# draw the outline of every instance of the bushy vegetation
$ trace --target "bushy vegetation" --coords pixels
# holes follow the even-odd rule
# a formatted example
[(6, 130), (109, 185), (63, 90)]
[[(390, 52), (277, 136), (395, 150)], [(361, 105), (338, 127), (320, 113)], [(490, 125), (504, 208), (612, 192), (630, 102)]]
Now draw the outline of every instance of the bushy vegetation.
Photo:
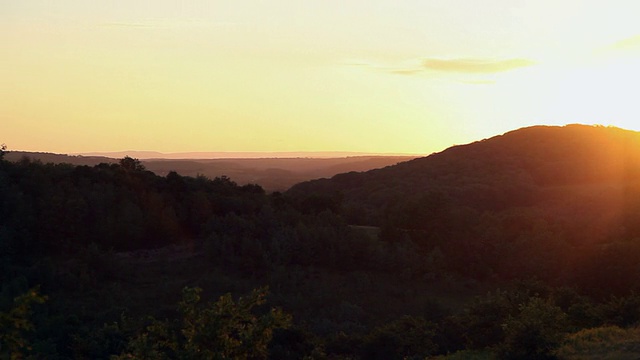
[[(44, 164), (26, 159), (13, 163), (0, 159), (0, 355), (9, 358), (83, 358), (360, 359), (490, 359), (567, 359), (639, 354), (636, 329), (640, 321), (640, 297), (638, 290), (640, 187), (634, 186), (634, 160), (626, 158), (624, 174), (608, 177), (583, 167), (587, 158), (605, 159), (593, 152), (576, 153), (577, 141), (560, 148), (544, 148), (544, 156), (535, 152), (536, 138), (526, 131), (479, 143), (468, 152), (466, 147), (392, 168), (337, 176), (331, 180), (297, 186), (288, 193), (266, 193), (259, 185), (238, 185), (228, 178), (185, 177), (173, 172), (164, 177), (150, 173), (137, 159), (125, 158), (118, 163), (83, 166)], [(618, 149), (611, 139), (624, 139), (617, 130), (600, 129), (608, 134), (600, 144)], [(564, 150), (577, 164), (565, 162)], [(546, 147), (554, 134), (544, 133)], [(523, 149), (507, 153), (516, 144)]]
[(566, 337), (561, 346), (556, 350), (556, 354), (559, 358), (571, 360), (572, 359), (618, 359), (622, 360), (627, 359), (637, 359), (640, 348), (640, 329), (636, 328), (631, 328), (625, 329), (615, 326), (605, 326), (601, 327), (581, 330)]
[(34, 326), (31, 321), (32, 307), (35, 304), (42, 304), (47, 298), (39, 294), (36, 287), (15, 298), (11, 307), (7, 312), (0, 312), (0, 328), (3, 332), (0, 332), (0, 354), (4, 358), (18, 359), (23, 358), (28, 353), (33, 351), (27, 339), (28, 333), (34, 330)]
[(230, 294), (223, 295), (214, 303), (204, 306), (200, 305), (202, 289), (186, 287), (183, 291), (183, 298), (178, 307), (182, 318), (174, 322), (153, 320), (142, 333), (138, 334), (130, 340), (124, 353), (111, 359), (259, 359), (267, 359), (268, 349), (274, 330), (289, 327), (291, 318), (274, 308), (265, 314), (259, 316), (253, 313), (255, 307), (265, 303), (266, 289), (255, 289), (251, 295), (234, 302)]

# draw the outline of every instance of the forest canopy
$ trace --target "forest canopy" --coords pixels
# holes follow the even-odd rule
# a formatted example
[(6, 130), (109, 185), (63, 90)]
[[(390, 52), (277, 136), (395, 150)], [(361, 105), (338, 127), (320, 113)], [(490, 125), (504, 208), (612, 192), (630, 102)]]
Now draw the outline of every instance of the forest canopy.
[(0, 292), (1, 355), (40, 358), (211, 358), (332, 359), (475, 358), (580, 358), (598, 351), (630, 357), (639, 348), (640, 204), (638, 134), (614, 128), (572, 126), (529, 128), (382, 169), (299, 184), (285, 193), (268, 193), (258, 184), (239, 185), (229, 178), (185, 177), (174, 171), (159, 177), (133, 157), (94, 166), (44, 163), (26, 158), (16, 162), (0, 160)]

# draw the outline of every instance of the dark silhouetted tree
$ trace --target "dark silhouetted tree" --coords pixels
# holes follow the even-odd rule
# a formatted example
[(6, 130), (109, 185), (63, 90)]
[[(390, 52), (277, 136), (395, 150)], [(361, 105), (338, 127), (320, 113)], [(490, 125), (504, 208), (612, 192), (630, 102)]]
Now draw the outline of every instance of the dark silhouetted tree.
[(127, 171), (143, 171), (147, 169), (142, 164), (140, 160), (126, 156), (120, 160), (119, 163), (121, 167)]

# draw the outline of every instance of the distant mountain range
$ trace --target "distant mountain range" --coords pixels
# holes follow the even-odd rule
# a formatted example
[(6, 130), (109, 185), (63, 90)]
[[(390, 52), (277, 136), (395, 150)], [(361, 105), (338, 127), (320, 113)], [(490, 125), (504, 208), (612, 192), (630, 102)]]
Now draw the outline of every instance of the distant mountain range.
[[(287, 153), (192, 153), (166, 154), (151, 152), (95, 153), (103, 155), (69, 155), (46, 153), (11, 151), (6, 153), (6, 158), (11, 161), (18, 161), (25, 156), (46, 163), (67, 163), (75, 165), (95, 165), (101, 163), (114, 163), (125, 156), (141, 159), (144, 166), (149, 170), (163, 177), (171, 171), (175, 171), (184, 176), (194, 176), (203, 175), (211, 178), (226, 176), (239, 184), (255, 183), (269, 191), (284, 191), (294, 184), (311, 179), (330, 177), (339, 173), (354, 171), (363, 171), (395, 164), (399, 162), (413, 159), (416, 156), (393, 156), (389, 155), (365, 156), (338, 156), (346, 153), (306, 153), (310, 157), (296, 157), (286, 158)], [(317, 155), (328, 156), (332, 154), (336, 157), (311, 157)], [(228, 154), (231, 158), (213, 158)], [(211, 158), (197, 158), (197, 157), (211, 156)], [(251, 158), (259, 155), (263, 157)]]
[(75, 153), (70, 155), (79, 156), (84, 156), (118, 158), (122, 158), (128, 156), (142, 160), (149, 159), (166, 159), (181, 160), (188, 159), (192, 160), (196, 159), (200, 160), (223, 159), (265, 159), (284, 158), (288, 159), (297, 158), (311, 158), (315, 159), (324, 158), (335, 158), (372, 156), (379, 157), (410, 157), (414, 158), (423, 155), (415, 154), (393, 153), (342, 152), (337, 151), (295, 152), (197, 152), (189, 152), (167, 153), (148, 151), (121, 151), (117, 152), (95, 152)]

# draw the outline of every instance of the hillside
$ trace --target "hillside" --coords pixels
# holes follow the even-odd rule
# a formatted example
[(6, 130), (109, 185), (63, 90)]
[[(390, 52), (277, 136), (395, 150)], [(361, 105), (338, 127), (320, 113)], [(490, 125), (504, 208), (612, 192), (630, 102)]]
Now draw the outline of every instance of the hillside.
[[(505, 277), (526, 273), (562, 283), (577, 281), (578, 273), (587, 267), (608, 266), (604, 251), (620, 251), (616, 246), (636, 246), (640, 233), (640, 188), (637, 181), (640, 177), (640, 133), (621, 129), (578, 125), (564, 127), (540, 126), (525, 128), (466, 145), (456, 146), (430, 156), (367, 172), (339, 174), (330, 179), (309, 181), (292, 187), (287, 194), (302, 202), (327, 198), (351, 224), (382, 226), (382, 235), (392, 240), (409, 235), (413, 241), (421, 245), (425, 256), (433, 251), (442, 252), (451, 267), (467, 274)], [(596, 277), (592, 279), (605, 282), (613, 279)]]
[(525, 128), (470, 144), (452, 147), (442, 152), (368, 172), (339, 174), (330, 179), (314, 180), (298, 184), (288, 191), (291, 196), (303, 197), (307, 194), (340, 195), (344, 206), (353, 210), (353, 221), (380, 225), (384, 210), (397, 204), (409, 202), (424, 195), (438, 193), (457, 206), (465, 206), (482, 211), (525, 206), (540, 206), (556, 204), (567, 196), (585, 195), (594, 198), (602, 198), (601, 194), (620, 195), (621, 188), (632, 185), (640, 176), (640, 133), (620, 129), (577, 125), (570, 125), (564, 127), (540, 126)]

